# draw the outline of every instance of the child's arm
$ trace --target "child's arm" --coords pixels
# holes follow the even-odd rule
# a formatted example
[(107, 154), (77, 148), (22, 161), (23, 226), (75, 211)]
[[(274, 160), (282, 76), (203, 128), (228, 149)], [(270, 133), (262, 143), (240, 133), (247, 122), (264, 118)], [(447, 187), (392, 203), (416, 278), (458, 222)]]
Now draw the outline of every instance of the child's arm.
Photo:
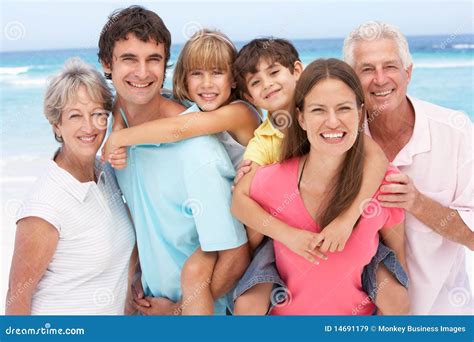
[(316, 249), (320, 241), (319, 234), (292, 227), (281, 221), (265, 211), (261, 206), (250, 197), (250, 186), (258, 167), (257, 163), (252, 163), (250, 172), (245, 175), (236, 186), (233, 194), (232, 205), (232, 211), (233, 215), (248, 227), (247, 231), (249, 242), (251, 249), (256, 248), (260, 243), (264, 235), (267, 236), (284, 244), (294, 252), (313, 263), (318, 263), (317, 258), (326, 259), (325, 255)]
[(367, 136), (365, 136), (365, 142), (364, 147), (365, 157), (363, 175), (364, 173), (361, 189), (351, 206), (344, 212), (326, 226), (321, 233), (324, 239), (321, 248), (321, 252), (329, 252), (342, 251), (355, 225), (363, 210), (367, 200), (371, 199), (381, 184), (384, 178), (389, 162), (382, 150), (377, 143)]
[(142, 144), (154, 144), (174, 142), (198, 136), (214, 134), (225, 131), (229, 131), (243, 137), (246, 141), (238, 141), (246, 145), (253, 135), (253, 132), (258, 125), (258, 118), (245, 103), (234, 103), (219, 108), (214, 111), (204, 112), (196, 112), (177, 116), (158, 119), (154, 120), (135, 126), (112, 132), (104, 147), (105, 158), (108, 159), (109, 154), (113, 152), (120, 147)]

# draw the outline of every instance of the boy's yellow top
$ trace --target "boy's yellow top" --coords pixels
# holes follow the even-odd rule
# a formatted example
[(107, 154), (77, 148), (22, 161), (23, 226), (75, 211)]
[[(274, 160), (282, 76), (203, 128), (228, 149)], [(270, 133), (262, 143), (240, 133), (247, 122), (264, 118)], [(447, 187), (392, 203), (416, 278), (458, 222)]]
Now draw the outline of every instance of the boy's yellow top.
[(255, 130), (253, 138), (249, 141), (243, 157), (244, 160), (250, 160), (260, 165), (261, 166), (276, 163), (280, 161), (280, 157), (284, 135), (282, 132), (273, 126), (268, 115), (264, 122)]

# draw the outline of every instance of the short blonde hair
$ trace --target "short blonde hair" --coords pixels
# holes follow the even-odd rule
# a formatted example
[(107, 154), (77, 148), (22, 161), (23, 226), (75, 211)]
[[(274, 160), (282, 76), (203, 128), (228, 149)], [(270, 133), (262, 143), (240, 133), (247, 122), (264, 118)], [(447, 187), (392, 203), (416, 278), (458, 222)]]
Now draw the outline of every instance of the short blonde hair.
[[(44, 99), (44, 113), (51, 126), (60, 123), (61, 119), (61, 114), (68, 103), (75, 100), (80, 87), (84, 87), (93, 101), (102, 104), (104, 109), (111, 112), (113, 104), (113, 95), (102, 75), (91, 65), (86, 63), (77, 56), (66, 61), (62, 70), (50, 79), (47, 88)], [(58, 142), (62, 143), (63, 141), (53, 130), (55, 138)]]
[(397, 45), (399, 56), (405, 69), (408, 69), (413, 63), (407, 40), (398, 27), (378, 21), (369, 21), (364, 23), (352, 31), (345, 39), (343, 49), (344, 61), (353, 67), (355, 66), (354, 53), (354, 48), (357, 41), (370, 41), (384, 38), (393, 40)]
[(180, 54), (175, 67), (173, 77), (173, 96), (180, 101), (190, 100), (187, 88), (186, 78), (189, 71), (196, 69), (212, 69), (216, 68), (232, 72), (232, 67), (237, 55), (237, 51), (234, 45), (227, 36), (220, 32), (214, 30), (202, 29), (194, 34), (185, 44)]

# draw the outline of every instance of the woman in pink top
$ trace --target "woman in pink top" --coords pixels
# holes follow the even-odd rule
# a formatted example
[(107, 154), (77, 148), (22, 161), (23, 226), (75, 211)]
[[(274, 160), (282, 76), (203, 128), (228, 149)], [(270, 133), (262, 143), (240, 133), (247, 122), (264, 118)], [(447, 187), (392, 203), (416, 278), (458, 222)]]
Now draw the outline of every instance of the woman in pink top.
[[(349, 65), (336, 59), (314, 61), (303, 71), (295, 91), (295, 108), (293, 112), (293, 122), (283, 144), (283, 161), (258, 170), (251, 185), (250, 194), (267, 212), (288, 224), (318, 234), (321, 229), (350, 206), (361, 186), (363, 166), (363, 128), (363, 93), (359, 80)], [(304, 315), (308, 314), (341, 315), (371, 315), (376, 308), (362, 288), (361, 279), (362, 270), (376, 253), (380, 235), (396, 253), (399, 260), (405, 266), (404, 245), (404, 211), (397, 208), (382, 208), (375, 199), (376, 193), (373, 199), (368, 199), (358, 223), (342, 252), (329, 252), (327, 259), (313, 263), (293, 252), (282, 242), (274, 241), (277, 268), (287, 287), (287, 300), (275, 306), (270, 313), (274, 315)], [(386, 174), (398, 172), (396, 168), (390, 167)], [(308, 253), (318, 253), (318, 246), (313, 251), (309, 244)], [(376, 286), (384, 286), (383, 282)]]

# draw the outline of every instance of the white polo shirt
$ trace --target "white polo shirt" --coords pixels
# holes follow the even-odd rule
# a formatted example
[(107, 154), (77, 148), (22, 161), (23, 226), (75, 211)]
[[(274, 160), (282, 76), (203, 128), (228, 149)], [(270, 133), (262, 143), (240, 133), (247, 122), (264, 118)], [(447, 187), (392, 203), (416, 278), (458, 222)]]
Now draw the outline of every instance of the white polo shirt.
[[(473, 186), (473, 124), (465, 114), (413, 98), (409, 98), (415, 110), (415, 123), (412, 137), (395, 158), (392, 163), (411, 178), (414, 184), (421, 193), (445, 206), (457, 211), (467, 226), (473, 231), (473, 211), (474, 207)], [(422, 223), (409, 213), (406, 213), (406, 253), (410, 282), (409, 291), (412, 314), (433, 315), (473, 314), (473, 300), (466, 268), (465, 247), (443, 237)], [(370, 134), (366, 121), (366, 133)], [(449, 224), (448, 216), (444, 224)]]
[(56, 250), (43, 276), (39, 282), (32, 299), (32, 315), (123, 315), (127, 288), (129, 259), (135, 242), (135, 234), (114, 175), (108, 164), (102, 171), (100, 162), (96, 162), (97, 183), (91, 182), (82, 183), (51, 160), (42, 176), (38, 179), (18, 213), (17, 220), (31, 216), (40, 217), (54, 226), (59, 231), (59, 239)]

